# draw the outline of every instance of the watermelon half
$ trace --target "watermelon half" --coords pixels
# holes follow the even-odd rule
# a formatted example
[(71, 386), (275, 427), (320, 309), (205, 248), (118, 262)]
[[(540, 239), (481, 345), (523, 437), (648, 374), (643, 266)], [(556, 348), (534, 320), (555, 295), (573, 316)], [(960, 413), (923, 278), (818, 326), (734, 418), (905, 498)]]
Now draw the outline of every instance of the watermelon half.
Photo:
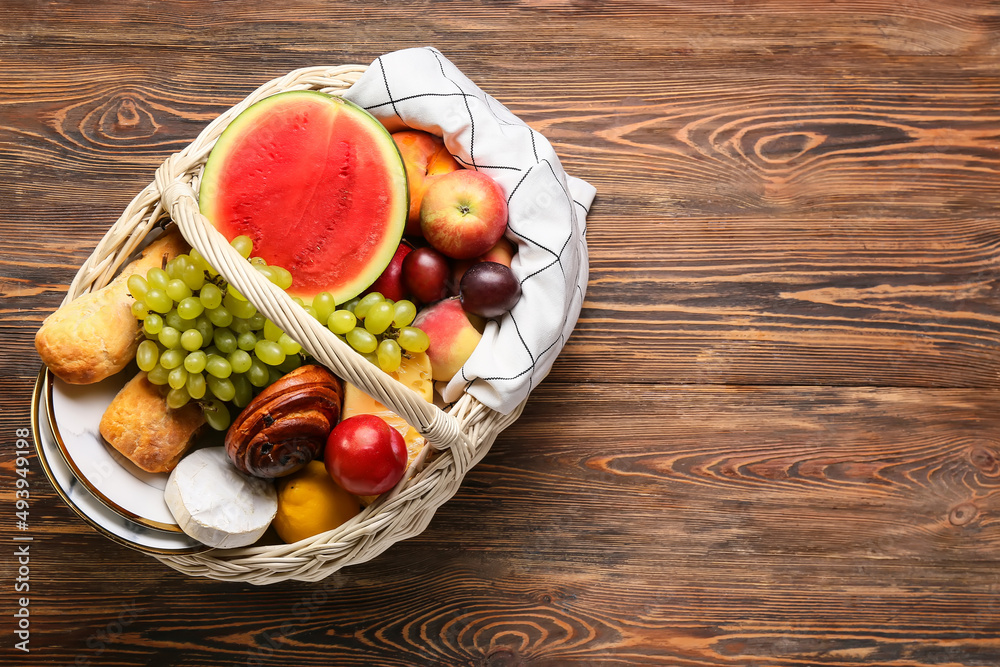
[(408, 213), (408, 190), (404, 164), (392, 138), (378, 120), (351, 102), (315, 91), (282, 92), (255, 103), (236, 117), (220, 136), (206, 161), (199, 192), (200, 210), (228, 240), (244, 234), (254, 241), (254, 255), (291, 272), (294, 282), (288, 292), (308, 303), (319, 292), (329, 291), (339, 305), (357, 295), (374, 282), (390, 262), (400, 242)]

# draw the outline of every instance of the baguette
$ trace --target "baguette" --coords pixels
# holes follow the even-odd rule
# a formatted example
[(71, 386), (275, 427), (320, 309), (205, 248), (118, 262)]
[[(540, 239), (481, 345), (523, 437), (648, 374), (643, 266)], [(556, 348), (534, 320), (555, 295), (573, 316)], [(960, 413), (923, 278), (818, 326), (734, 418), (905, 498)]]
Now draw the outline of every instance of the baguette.
[(127, 280), (130, 275), (137, 273), (144, 276), (151, 267), (161, 267), (172, 257), (187, 251), (189, 247), (175, 227), (149, 244), (139, 257), (126, 266), (115, 279), (103, 288), (83, 295), (60, 308), (46, 318), (35, 337), (35, 347), (44, 364), (58, 377), (67, 383), (83, 385), (98, 382), (124, 369), (134, 357), (139, 343), (143, 338), (140, 325), (130, 310), (135, 299), (128, 293)]

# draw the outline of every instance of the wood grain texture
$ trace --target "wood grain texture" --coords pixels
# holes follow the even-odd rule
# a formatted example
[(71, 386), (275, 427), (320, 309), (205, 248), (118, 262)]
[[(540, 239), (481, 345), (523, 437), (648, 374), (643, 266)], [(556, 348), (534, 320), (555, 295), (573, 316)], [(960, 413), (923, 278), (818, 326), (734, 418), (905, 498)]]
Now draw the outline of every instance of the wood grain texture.
[[(6, 510), (0, 577), (7, 613), (0, 662), (13, 665), (369, 665), (754, 667), (1000, 665), (1000, 321), (997, 286), (1000, 270), (1000, 6), (990, 1), (789, 0), (420, 2), (408, 4), (353, 1), (92, 3), (6, 0), (0, 25), (0, 365), (0, 507)], [(367, 63), (382, 52), (426, 43), (436, 46), (464, 72), (552, 141), (568, 170), (599, 188), (588, 223), (591, 278), (577, 331), (524, 412), (422, 534), (318, 584), (288, 583), (262, 588), (191, 579), (98, 535), (62, 503), (31, 456), (31, 654), (14, 650), (14, 435), (30, 424), (29, 396), (39, 364), (31, 342), (40, 321), (57, 306), (77, 267), (163, 159), (184, 147), (212, 118), (268, 79), (309, 64)]]

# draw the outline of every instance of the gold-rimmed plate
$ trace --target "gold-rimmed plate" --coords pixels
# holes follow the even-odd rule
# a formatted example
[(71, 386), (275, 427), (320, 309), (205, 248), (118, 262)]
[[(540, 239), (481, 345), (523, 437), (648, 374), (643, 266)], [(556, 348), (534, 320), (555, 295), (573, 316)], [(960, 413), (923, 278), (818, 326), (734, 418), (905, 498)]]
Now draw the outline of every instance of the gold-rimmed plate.
[(111, 508), (97, 498), (77, 476), (66, 461), (50, 424), (51, 406), (50, 402), (49, 372), (43, 367), (37, 378), (32, 400), (32, 426), (34, 434), (36, 453), (47, 478), (63, 501), (82, 519), (106, 537), (122, 545), (150, 554), (175, 554), (204, 552), (210, 548), (176, 530), (163, 530), (132, 520)]

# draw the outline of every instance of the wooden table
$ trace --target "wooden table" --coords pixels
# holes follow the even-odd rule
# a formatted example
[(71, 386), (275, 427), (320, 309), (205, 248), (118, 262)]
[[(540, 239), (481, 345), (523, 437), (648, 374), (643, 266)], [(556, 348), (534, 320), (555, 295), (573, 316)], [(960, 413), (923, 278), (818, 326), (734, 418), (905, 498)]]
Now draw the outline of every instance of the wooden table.
[[(0, 407), (4, 554), (0, 559), (4, 665), (631, 665), (789, 667), (829, 665), (1000, 665), (1000, 80), (1000, 5), (986, 0), (660, 2), (373, 3), (360, 1), (81, 3), (6, 0), (0, 30), (0, 275), (3, 296)], [(39, 365), (31, 340), (40, 321), (57, 306), (76, 268), (162, 160), (188, 143), (211, 119), (268, 79), (309, 64), (370, 63), (379, 53), (425, 43), (437, 47), (463, 71), (554, 143), (567, 170), (599, 189), (587, 226), (592, 276), (578, 329), (519, 421), (505, 432), (423, 534), (321, 582), (255, 586), (189, 578), (102, 537), (70, 512), (30, 458), (30, 592), (16, 592), (15, 439), (30, 427), (29, 400)], [(14, 649), (21, 596), (30, 600), (30, 654)]]

